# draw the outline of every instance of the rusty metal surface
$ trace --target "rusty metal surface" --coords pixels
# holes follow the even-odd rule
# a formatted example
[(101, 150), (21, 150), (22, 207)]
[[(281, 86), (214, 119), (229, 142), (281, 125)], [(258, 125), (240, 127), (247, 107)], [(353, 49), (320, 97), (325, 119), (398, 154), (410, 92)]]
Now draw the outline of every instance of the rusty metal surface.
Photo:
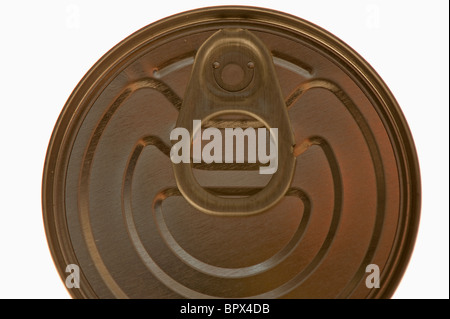
[[(389, 298), (400, 281), (413, 247), (419, 218), (420, 186), (418, 166), (413, 142), (400, 109), (386, 86), (366, 62), (332, 35), (301, 19), (269, 10), (239, 7), (204, 8), (171, 17), (153, 24), (132, 35), (109, 52), (88, 72), (70, 97), (57, 123), (49, 147), (43, 179), (43, 210), (47, 236), (56, 266), (64, 279), (66, 265), (75, 264), (81, 268), (80, 289), (69, 290), (73, 297), (82, 298), (216, 298)], [(292, 179), (278, 202), (271, 207), (251, 216), (207, 214), (185, 198), (179, 188), (169, 156), (170, 134), (182, 114), (188, 85), (198, 50), (217, 30), (237, 28), (249, 30), (270, 53), (283, 104), (273, 114), (287, 113), (294, 139), (292, 153), (295, 165)], [(232, 194), (240, 199), (258, 194), (271, 180), (253, 170), (198, 163), (191, 169), (199, 187), (218, 197)], [(224, 119), (209, 119), (204, 127), (261, 126), (255, 119)], [(372, 264), (380, 266), (380, 288), (368, 288), (366, 267)], [(244, 73), (240, 82), (229, 82), (224, 75), (219, 78), (230, 91), (247, 81)]]

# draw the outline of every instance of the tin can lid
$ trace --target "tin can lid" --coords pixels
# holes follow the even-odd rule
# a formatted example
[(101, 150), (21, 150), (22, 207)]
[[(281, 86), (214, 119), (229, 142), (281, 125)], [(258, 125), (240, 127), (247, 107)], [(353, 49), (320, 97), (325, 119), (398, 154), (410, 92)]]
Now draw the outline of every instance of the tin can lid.
[[(407, 266), (414, 244), (420, 216), (420, 174), (413, 139), (399, 106), (383, 81), (363, 58), (330, 33), (302, 19), (283, 13), (261, 8), (227, 6), (198, 9), (166, 18), (139, 30), (114, 47), (96, 63), (80, 82), (68, 100), (56, 124), (48, 149), (43, 178), (43, 215), (49, 246), (57, 268), (73, 298), (388, 298), (393, 294)], [(241, 146), (248, 149), (240, 162), (237, 153), (228, 161), (204, 152), (213, 138), (204, 134), (209, 127), (219, 136), (228, 129), (253, 129), (255, 140), (246, 135)], [(190, 134), (187, 149), (192, 151), (187, 163), (174, 161), (178, 151), (171, 135), (176, 127), (183, 127)], [(252, 161), (251, 152), (257, 154), (260, 147), (270, 150), (271, 139), (276, 139), (277, 161), (272, 174), (259, 174), (272, 163), (269, 159)], [(195, 120), (199, 121), (200, 155), (210, 155), (214, 161), (195, 158)], [(265, 134), (269, 132), (267, 141), (258, 145), (259, 137)], [(226, 137), (215, 144), (225, 147)], [(80, 275), (67, 278), (71, 271)]]

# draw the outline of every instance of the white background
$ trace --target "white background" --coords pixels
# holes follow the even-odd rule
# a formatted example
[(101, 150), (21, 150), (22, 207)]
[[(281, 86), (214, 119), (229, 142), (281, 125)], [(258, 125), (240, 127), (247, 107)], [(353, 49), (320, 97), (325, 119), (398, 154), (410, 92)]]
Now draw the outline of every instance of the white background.
[(448, 191), (449, 99), (449, 25), (448, 0), (409, 1), (309, 1), (292, 0), (227, 2), (223, 1), (74, 1), (2, 1), (0, 5), (0, 187), (0, 298), (70, 298), (54, 267), (46, 241), (41, 214), (41, 187), (42, 171), (47, 145), (57, 118), (71, 92), (81, 78), (100, 57), (121, 40), (135, 31), (158, 19), (189, 9), (220, 4), (246, 4), (280, 10), (306, 19), (335, 34), (362, 55), (381, 76), (390, 88), (401, 106), (415, 139), (421, 165), (423, 193), (422, 216), (416, 247), (407, 271), (394, 297), (399, 298), (449, 298), (449, 195)]

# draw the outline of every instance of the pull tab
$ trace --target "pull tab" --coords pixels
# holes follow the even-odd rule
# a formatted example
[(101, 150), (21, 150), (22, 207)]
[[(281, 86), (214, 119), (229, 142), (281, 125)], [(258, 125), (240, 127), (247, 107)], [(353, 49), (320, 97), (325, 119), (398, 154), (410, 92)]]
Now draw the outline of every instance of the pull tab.
[(246, 198), (224, 198), (210, 192), (203, 188), (194, 177), (191, 163), (173, 163), (174, 173), (179, 190), (187, 201), (199, 210), (207, 214), (242, 216), (255, 214), (263, 211), (273, 206), (284, 196), (290, 185), (294, 172), (296, 159), (293, 153), (294, 138), (287, 112), (276, 75), (271, 54), (261, 41), (253, 34), (247, 30), (239, 29), (224, 29), (217, 32), (204, 42), (197, 54), (194, 62), (190, 80), (187, 87), (182, 107), (176, 123), (177, 127), (186, 128), (190, 134), (192, 144), (192, 137), (200, 127), (193, 127), (193, 120), (207, 121), (219, 115), (228, 114), (242, 114), (250, 116), (262, 123), (267, 129), (277, 128), (278, 136), (275, 140), (278, 153), (278, 168), (266, 186), (258, 192)]

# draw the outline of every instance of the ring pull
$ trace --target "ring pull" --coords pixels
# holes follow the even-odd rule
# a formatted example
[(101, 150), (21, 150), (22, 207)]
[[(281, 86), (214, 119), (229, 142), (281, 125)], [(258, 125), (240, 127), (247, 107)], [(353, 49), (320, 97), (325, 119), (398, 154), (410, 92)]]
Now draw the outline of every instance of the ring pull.
[(293, 153), (294, 137), (280, 87), (276, 75), (271, 54), (261, 41), (248, 30), (238, 29), (222, 29), (205, 41), (197, 53), (176, 126), (187, 129), (191, 137), (201, 128), (193, 126), (194, 120), (199, 120), (203, 123), (216, 116), (224, 114), (243, 114), (254, 118), (268, 129), (276, 128), (277, 135), (271, 134), (277, 150), (277, 168), (267, 185), (260, 191), (245, 198), (223, 198), (204, 189), (195, 179), (191, 163), (173, 163), (173, 168), (178, 188), (188, 202), (202, 212), (213, 215), (236, 216), (250, 215), (262, 212), (273, 206), (283, 197), (290, 186), (294, 172), (296, 159)]

